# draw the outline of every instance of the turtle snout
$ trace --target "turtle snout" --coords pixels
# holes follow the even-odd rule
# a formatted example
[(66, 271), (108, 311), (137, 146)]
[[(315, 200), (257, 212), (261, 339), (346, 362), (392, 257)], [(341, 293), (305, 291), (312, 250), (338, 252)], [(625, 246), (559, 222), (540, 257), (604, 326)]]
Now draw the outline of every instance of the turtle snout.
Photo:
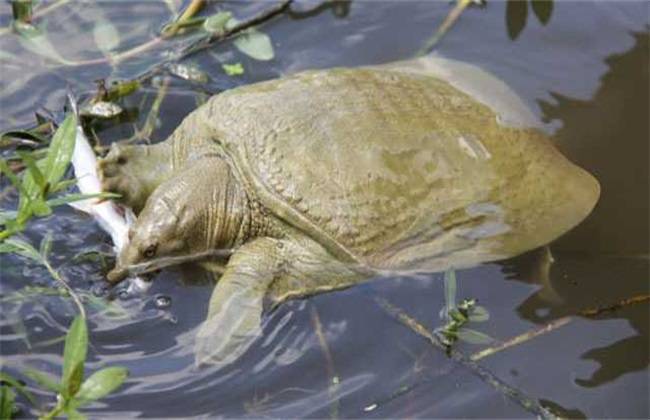
[(107, 280), (110, 284), (115, 285), (121, 282), (128, 277), (129, 273), (128, 269), (121, 267), (118, 265), (110, 271), (107, 275)]

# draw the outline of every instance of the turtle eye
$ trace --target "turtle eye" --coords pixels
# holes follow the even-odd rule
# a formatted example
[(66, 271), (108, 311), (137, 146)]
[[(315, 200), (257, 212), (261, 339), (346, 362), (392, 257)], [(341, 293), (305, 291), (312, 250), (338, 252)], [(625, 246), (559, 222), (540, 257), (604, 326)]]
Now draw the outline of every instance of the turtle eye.
[(157, 244), (150, 244), (143, 252), (143, 256), (146, 258), (151, 258), (155, 256), (156, 252)]

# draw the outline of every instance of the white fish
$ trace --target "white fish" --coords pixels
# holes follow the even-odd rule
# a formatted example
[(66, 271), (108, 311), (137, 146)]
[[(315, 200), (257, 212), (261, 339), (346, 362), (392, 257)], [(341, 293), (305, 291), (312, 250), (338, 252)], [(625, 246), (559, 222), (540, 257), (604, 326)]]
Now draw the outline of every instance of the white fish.
[[(70, 203), (71, 206), (93, 216), (100, 226), (104, 230), (111, 236), (115, 251), (117, 255), (128, 242), (128, 233), (130, 226), (135, 222), (135, 217), (131, 209), (123, 207), (110, 200), (93, 198)], [(97, 158), (84, 133), (81, 124), (76, 101), (72, 93), (67, 94), (73, 111), (77, 117), (77, 122), (75, 144), (71, 161), (77, 181), (77, 187), (82, 194), (97, 194), (102, 192), (101, 185), (97, 171)], [(151, 283), (138, 276), (131, 279), (127, 292), (144, 292), (150, 287)]]

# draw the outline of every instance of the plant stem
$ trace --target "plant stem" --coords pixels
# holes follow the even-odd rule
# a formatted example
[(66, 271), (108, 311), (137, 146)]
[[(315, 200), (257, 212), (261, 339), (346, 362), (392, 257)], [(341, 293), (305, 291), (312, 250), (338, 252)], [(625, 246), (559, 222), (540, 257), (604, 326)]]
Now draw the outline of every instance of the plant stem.
[(624, 307), (650, 301), (650, 295), (646, 294), (627, 298), (615, 303), (609, 305), (585, 309), (574, 315), (568, 315), (554, 320), (540, 327), (535, 328), (496, 345), (482, 350), (473, 354), (470, 358), (473, 361), (477, 361), (506, 349), (520, 344), (555, 330), (569, 323), (578, 316), (593, 318), (608, 312), (615, 311)]
[(51, 265), (47, 259), (43, 256), (42, 262), (52, 277), (64, 287), (75, 303), (78, 309), (80, 314), (85, 321), (86, 318), (86, 313), (80, 298), (74, 290), (63, 278)]
[(382, 298), (375, 298), (376, 303), (387, 313), (394, 318), (428, 341), (432, 346), (445, 352), (453, 360), (457, 363), (467, 368), (485, 382), (529, 412), (538, 416), (543, 419), (556, 419), (557, 417), (540, 404), (538, 400), (531, 397), (519, 390), (501, 380), (488, 370), (469, 358), (459, 351), (454, 349), (449, 349), (437, 340), (435, 336), (426, 328), (404, 311)]
[(438, 28), (434, 35), (427, 40), (422, 48), (418, 51), (417, 56), (425, 55), (432, 51), (433, 49), (455, 23), (463, 12), (474, 0), (457, 0), (456, 6), (451, 10), (446, 18)]

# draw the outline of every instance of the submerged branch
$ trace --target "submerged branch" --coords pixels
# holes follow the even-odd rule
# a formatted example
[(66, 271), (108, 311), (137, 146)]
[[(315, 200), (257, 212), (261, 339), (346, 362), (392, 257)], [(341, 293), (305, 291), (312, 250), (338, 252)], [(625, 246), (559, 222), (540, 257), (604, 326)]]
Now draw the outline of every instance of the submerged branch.
[(555, 330), (571, 322), (574, 318), (579, 316), (593, 318), (609, 312), (615, 311), (630, 305), (644, 303), (650, 301), (650, 295), (646, 294), (624, 299), (618, 302), (609, 305), (585, 309), (574, 315), (568, 315), (554, 320), (544, 325), (525, 332), (497, 345), (487, 348), (473, 354), (470, 358), (473, 361), (477, 361), (506, 349), (520, 344)]
[(391, 316), (409, 328), (414, 332), (428, 341), (432, 346), (445, 352), (453, 360), (457, 363), (465, 367), (499, 392), (513, 401), (529, 412), (538, 416), (544, 419), (553, 419), (558, 418), (547, 409), (540, 404), (538, 400), (531, 397), (501, 380), (488, 370), (458, 351), (453, 349), (449, 349), (445, 346), (426, 328), (399, 308), (382, 298), (376, 298), (375, 300), (380, 307)]
[(335, 419), (339, 417), (339, 400), (336, 396), (339, 386), (339, 379), (335, 370), (333, 358), (323, 330), (316, 306), (311, 305), (311, 315), (312, 321), (320, 346), (325, 358), (328, 376), (328, 392), (330, 400), (332, 400), (332, 404), (330, 414), (332, 419)]

